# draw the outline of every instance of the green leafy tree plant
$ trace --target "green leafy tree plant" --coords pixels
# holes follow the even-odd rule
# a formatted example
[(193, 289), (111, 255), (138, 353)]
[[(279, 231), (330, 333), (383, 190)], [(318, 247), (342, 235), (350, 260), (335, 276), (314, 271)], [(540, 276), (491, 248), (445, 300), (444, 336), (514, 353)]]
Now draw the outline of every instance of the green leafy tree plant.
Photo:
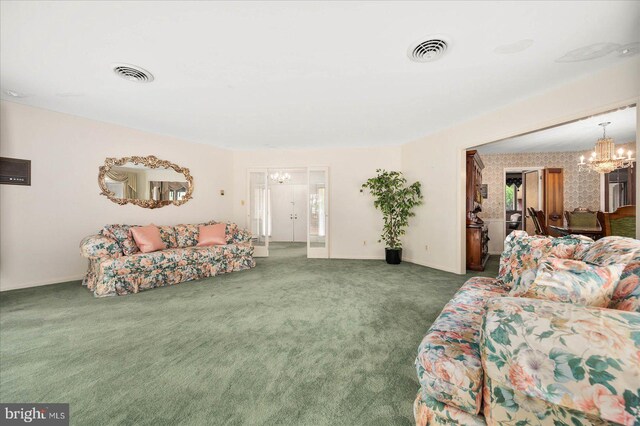
[(401, 236), (405, 234), (405, 230), (408, 225), (409, 218), (415, 216), (413, 208), (421, 204), (423, 199), (420, 181), (407, 186), (407, 181), (401, 172), (376, 169), (377, 176), (370, 178), (362, 185), (362, 189), (368, 189), (374, 197), (374, 206), (382, 211), (384, 224), (381, 240), (385, 242), (387, 248), (397, 250), (402, 248)]

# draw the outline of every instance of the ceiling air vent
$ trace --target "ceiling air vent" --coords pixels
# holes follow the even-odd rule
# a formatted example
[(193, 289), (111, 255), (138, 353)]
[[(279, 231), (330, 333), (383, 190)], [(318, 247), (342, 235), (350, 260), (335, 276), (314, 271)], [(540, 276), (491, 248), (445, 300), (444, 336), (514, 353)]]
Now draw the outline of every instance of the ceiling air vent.
[(113, 64), (113, 71), (119, 76), (129, 81), (144, 83), (152, 82), (154, 80), (154, 76), (148, 71), (140, 67), (128, 64)]
[(435, 38), (431, 38), (425, 41), (416, 42), (409, 47), (408, 51), (408, 55), (410, 59), (416, 62), (428, 62), (436, 60), (443, 56), (448, 47), (448, 42), (442, 38), (437, 37)]

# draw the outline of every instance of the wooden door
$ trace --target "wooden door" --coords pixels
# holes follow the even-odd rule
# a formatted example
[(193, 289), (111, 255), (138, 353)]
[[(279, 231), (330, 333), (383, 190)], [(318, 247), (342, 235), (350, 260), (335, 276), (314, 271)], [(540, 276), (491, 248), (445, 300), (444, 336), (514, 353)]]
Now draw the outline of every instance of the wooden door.
[(529, 208), (533, 208), (536, 210), (540, 210), (539, 199), (539, 188), (540, 172), (536, 170), (534, 171), (525, 171), (523, 175), (524, 199), (523, 203), (525, 212), (525, 230), (530, 235), (535, 235), (535, 227), (532, 219), (529, 214)]
[[(563, 226), (564, 202), (564, 176), (562, 168), (545, 168), (543, 171), (543, 185), (544, 189), (543, 194), (543, 210), (545, 214), (546, 225), (548, 229), (550, 226)], [(559, 235), (549, 228), (549, 233), (555, 236)]]

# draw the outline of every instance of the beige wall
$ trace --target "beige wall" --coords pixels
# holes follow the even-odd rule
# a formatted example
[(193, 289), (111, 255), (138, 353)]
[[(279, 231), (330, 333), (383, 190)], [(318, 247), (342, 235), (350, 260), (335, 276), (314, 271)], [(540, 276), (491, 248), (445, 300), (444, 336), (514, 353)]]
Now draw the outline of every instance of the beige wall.
[[(371, 196), (359, 194), (360, 185), (379, 168), (402, 170), (410, 181), (421, 180), (425, 194), (425, 204), (418, 209), (405, 238), (404, 260), (459, 273), (464, 272), (464, 151), (470, 147), (547, 127), (638, 101), (640, 90), (640, 58), (633, 58), (618, 66), (468, 121), (399, 147), (305, 150), (228, 151), (114, 125), (6, 102), (0, 104), (0, 156), (32, 159), (32, 187), (0, 185), (0, 290), (78, 279), (86, 269), (85, 260), (79, 256), (78, 243), (83, 237), (96, 232), (106, 223), (171, 224), (230, 218), (243, 225), (246, 221), (246, 207), (242, 205), (246, 192), (246, 169), (250, 167), (280, 167), (329, 166), (331, 181), (331, 258), (382, 258), (384, 246), (377, 242), (382, 224), (380, 213), (373, 208)], [(135, 154), (157, 156), (190, 168), (195, 181), (194, 199), (182, 206), (149, 210), (130, 205), (119, 206), (100, 196), (96, 180), (98, 167), (106, 157), (116, 157)], [(221, 188), (227, 192), (225, 196), (218, 195)]]
[[(190, 223), (213, 219), (230, 219), (232, 215), (232, 152), (205, 145), (189, 143), (178, 139), (151, 134), (119, 126), (3, 101), (0, 105), (0, 156), (29, 159), (32, 163), (32, 186), (0, 185), (0, 290), (79, 279), (86, 270), (86, 260), (79, 255), (79, 242), (85, 236), (96, 233), (107, 223), (164, 224)], [(120, 206), (101, 196), (97, 181), (98, 168), (106, 157), (120, 157), (130, 155), (155, 155), (189, 168), (194, 178), (194, 198), (182, 206), (169, 206), (152, 210), (130, 205)], [(227, 196), (219, 196), (219, 189), (225, 189)]]
[(381, 213), (373, 207), (373, 198), (368, 194), (360, 192), (360, 186), (370, 177), (374, 176), (376, 168), (385, 168), (389, 170), (401, 170), (399, 147), (377, 147), (373, 148), (327, 149), (319, 150), (282, 150), (238, 151), (234, 152), (234, 220), (246, 227), (247, 220), (246, 200), (247, 184), (247, 169), (261, 167), (284, 168), (316, 166), (328, 166), (330, 178), (330, 220), (329, 224), (330, 248), (330, 258), (376, 259), (384, 257), (384, 245), (378, 241), (382, 227)]
[(619, 65), (593, 75), (571, 82), (538, 95), (478, 117), (402, 146), (402, 162), (403, 170), (409, 179), (422, 181), (425, 187), (425, 204), (419, 208), (407, 234), (405, 249), (406, 257), (416, 263), (462, 274), (465, 269), (464, 260), (465, 256), (464, 237), (465, 222), (464, 211), (465, 176), (464, 165), (464, 151), (468, 148), (599, 113), (617, 107), (637, 102), (640, 94), (640, 58), (632, 58)]

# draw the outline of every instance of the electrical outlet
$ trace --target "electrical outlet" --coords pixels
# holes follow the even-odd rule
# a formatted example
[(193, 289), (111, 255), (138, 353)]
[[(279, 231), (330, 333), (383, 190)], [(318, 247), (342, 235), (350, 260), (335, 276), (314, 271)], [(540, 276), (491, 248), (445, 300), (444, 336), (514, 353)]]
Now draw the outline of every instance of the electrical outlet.
[(425, 251), (428, 251), (428, 245), (425, 245)]
[(363, 240), (363, 245), (366, 246), (366, 242), (367, 244), (366, 239), (364, 242)]

